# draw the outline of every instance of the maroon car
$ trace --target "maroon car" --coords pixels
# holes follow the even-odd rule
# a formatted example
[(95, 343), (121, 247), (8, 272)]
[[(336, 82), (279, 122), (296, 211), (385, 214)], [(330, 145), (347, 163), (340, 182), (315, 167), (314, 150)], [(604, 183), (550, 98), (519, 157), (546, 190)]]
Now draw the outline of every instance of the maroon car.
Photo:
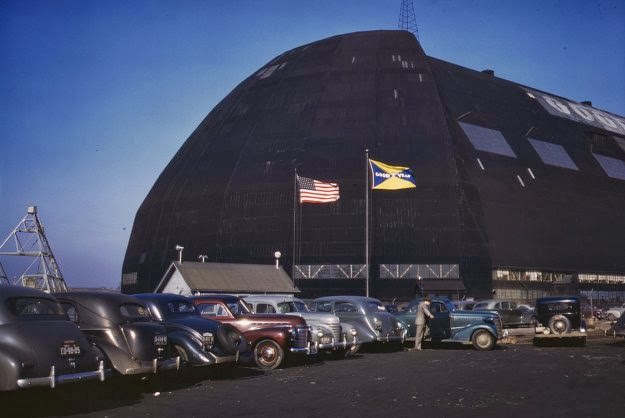
[(263, 369), (273, 369), (281, 365), (288, 354), (316, 354), (315, 346), (310, 343), (310, 329), (303, 318), (295, 316), (266, 314), (253, 314), (242, 299), (233, 295), (202, 295), (191, 298), (202, 316), (208, 318), (232, 325), (238, 329), (250, 344), (252, 349), (253, 360), (257, 366)]

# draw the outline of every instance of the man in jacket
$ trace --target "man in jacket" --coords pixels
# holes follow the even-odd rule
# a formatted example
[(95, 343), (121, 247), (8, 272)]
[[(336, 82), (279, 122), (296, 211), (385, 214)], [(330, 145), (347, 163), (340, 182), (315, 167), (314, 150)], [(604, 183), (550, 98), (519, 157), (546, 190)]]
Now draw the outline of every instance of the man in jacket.
[(415, 343), (414, 350), (422, 351), (421, 344), (424, 336), (426, 321), (426, 317), (432, 319), (434, 317), (428, 308), (430, 305), (430, 300), (429, 296), (425, 296), (424, 300), (420, 302), (417, 308), (415, 324), (416, 324), (416, 328)]

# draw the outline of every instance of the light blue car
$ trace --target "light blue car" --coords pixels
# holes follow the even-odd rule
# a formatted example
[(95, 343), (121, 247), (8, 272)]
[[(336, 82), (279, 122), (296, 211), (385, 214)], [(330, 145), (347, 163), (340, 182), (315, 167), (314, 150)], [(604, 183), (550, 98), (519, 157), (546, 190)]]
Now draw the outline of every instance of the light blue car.
[[(449, 300), (432, 299), (429, 310), (435, 317), (428, 322), (429, 334), (426, 330), (425, 339), (436, 343), (451, 342), (466, 344), (472, 344), (474, 348), (481, 351), (494, 349), (497, 341), (504, 337), (503, 324), (500, 316), (497, 312), (484, 311), (480, 312), (456, 310), (453, 304)], [(407, 340), (414, 340), (416, 331), (415, 323), (417, 308), (422, 299), (416, 299), (410, 302), (405, 311), (395, 313), (396, 318), (408, 328)]]

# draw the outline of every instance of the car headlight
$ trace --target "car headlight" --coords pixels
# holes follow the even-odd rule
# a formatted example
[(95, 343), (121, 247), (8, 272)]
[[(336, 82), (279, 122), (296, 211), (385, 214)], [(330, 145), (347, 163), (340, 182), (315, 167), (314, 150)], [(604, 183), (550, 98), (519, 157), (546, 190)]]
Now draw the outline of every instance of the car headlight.
[(401, 330), (407, 329), (406, 328), (406, 327), (403, 323), (399, 322), (397, 322), (396, 325), (396, 329)]
[(374, 321), (374, 328), (378, 330), (382, 330), (382, 323), (378, 318), (374, 318), (373, 323)]
[(323, 338), (324, 334), (322, 330), (318, 330), (317, 333), (317, 337), (321, 338), (322, 336)]
[(206, 350), (210, 350), (213, 348), (214, 344), (214, 336), (211, 332), (207, 332), (202, 334), (202, 343)]
[(352, 336), (356, 336), (357, 334), (357, 330), (353, 328), (350, 331), (350, 332)]

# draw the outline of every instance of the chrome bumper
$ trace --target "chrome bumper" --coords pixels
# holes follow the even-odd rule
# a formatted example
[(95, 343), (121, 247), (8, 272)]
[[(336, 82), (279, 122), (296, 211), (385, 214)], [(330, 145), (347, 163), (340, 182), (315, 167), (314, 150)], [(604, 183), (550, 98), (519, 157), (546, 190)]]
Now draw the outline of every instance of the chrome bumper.
[(83, 372), (60, 375), (56, 375), (55, 366), (51, 366), (50, 373), (48, 376), (44, 377), (18, 379), (17, 382), (18, 387), (23, 388), (41, 386), (48, 386), (54, 389), (57, 384), (61, 384), (99, 379), (101, 381), (105, 381), (105, 372), (103, 362), (101, 360), (97, 371)]
[(377, 336), (376, 339), (377, 342), (402, 342), (402, 343), (406, 340), (405, 333), (404, 334), (404, 335), (399, 336), (395, 335)]
[(345, 338), (341, 341), (337, 341), (333, 339), (330, 343), (315, 343), (319, 351), (320, 350), (333, 350), (348, 349), (353, 347), (357, 345), (358, 341), (356, 336), (350, 341)]
[(163, 360), (154, 359), (150, 361), (136, 361), (136, 367), (128, 368), (122, 373), (126, 375), (154, 373), (155, 374), (160, 371), (169, 370), (179, 370), (180, 366), (180, 357), (179, 356)]
[(239, 360), (239, 352), (237, 352), (237, 354), (233, 356), (225, 356), (219, 357), (212, 353), (208, 353), (208, 356), (213, 360), (211, 364), (215, 364), (228, 363), (232, 362), (237, 363)]

